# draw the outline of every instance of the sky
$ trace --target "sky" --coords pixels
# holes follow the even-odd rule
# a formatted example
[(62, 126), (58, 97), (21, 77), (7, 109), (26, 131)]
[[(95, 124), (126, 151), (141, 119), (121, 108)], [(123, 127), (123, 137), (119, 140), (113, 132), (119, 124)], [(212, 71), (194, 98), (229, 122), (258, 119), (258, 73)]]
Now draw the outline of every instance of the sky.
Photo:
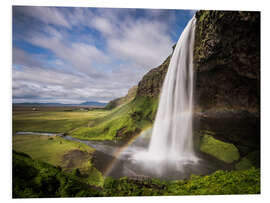
[(137, 9), (110, 8), (62, 7), (13, 6), (12, 21), (12, 91), (13, 103), (30, 102), (50, 102), (74, 104), (90, 101), (108, 102), (113, 99), (125, 96), (130, 88), (138, 83), (148, 71), (160, 65), (172, 52), (172, 47), (177, 41), (186, 25), (195, 13), (193, 10)]

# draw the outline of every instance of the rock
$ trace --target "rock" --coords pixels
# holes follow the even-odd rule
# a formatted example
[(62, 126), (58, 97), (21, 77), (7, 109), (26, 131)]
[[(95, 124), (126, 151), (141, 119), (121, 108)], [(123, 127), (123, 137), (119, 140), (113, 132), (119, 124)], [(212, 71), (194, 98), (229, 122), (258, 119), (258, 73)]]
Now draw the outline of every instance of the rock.
[(246, 110), (252, 112), (259, 112), (260, 108), (260, 12), (217, 11), (198, 11), (196, 14), (196, 25), (194, 55), (194, 69), (196, 73), (196, 105), (203, 109), (219, 108), (236, 109)]
[(218, 11), (198, 11), (196, 14), (196, 25), (194, 55), (194, 70), (196, 75), (195, 88), (195, 108), (200, 114), (195, 114), (195, 123), (194, 125), (196, 130), (206, 130), (215, 132), (214, 137), (220, 140), (234, 144), (240, 151), (240, 155), (244, 156), (254, 150), (260, 150), (260, 12)]
[(216, 139), (211, 136), (212, 135), (205, 135), (203, 136), (200, 144), (200, 151), (201, 151), (218, 159), (226, 163), (233, 163), (233, 162), (238, 160), (240, 157), (238, 150), (233, 144), (227, 143)]
[(245, 170), (249, 169), (253, 166), (250, 160), (249, 160), (245, 157), (241, 159), (240, 162), (235, 165), (236, 170)]
[(250, 153), (241, 159), (235, 166), (236, 169), (239, 170), (244, 170), (248, 169), (252, 167), (260, 168), (260, 151), (256, 150), (258, 151), (254, 151)]

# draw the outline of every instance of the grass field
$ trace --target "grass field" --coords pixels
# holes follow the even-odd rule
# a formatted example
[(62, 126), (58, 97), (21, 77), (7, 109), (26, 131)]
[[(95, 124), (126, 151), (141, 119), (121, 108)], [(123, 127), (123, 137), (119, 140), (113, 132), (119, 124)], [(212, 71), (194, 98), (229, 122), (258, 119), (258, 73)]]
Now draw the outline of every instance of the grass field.
[(125, 104), (112, 110), (98, 109), (87, 111), (74, 111), (69, 108), (67, 112), (64, 107), (39, 107), (38, 111), (33, 111), (31, 107), (21, 108), (13, 108), (13, 150), (25, 153), (29, 155), (34, 159), (46, 162), (55, 166), (60, 166), (63, 170), (71, 172), (77, 169), (84, 174), (83, 181), (89, 184), (100, 186), (103, 184), (103, 179), (102, 175), (97, 169), (92, 166), (91, 161), (92, 153), (95, 150), (86, 145), (66, 140), (57, 136), (54, 137), (41, 135), (16, 135), (15, 133), (19, 131), (30, 132), (42, 132), (61, 133), (65, 132), (72, 136), (83, 139), (96, 140), (110, 140), (114, 138), (120, 128), (122, 130), (124, 125), (127, 130), (133, 130), (134, 126), (128, 112), (131, 104)]
[(16, 108), (13, 109), (13, 133), (20, 131), (44, 132), (54, 132), (52, 133), (68, 132), (79, 127), (84, 126), (88, 126), (92, 121), (109, 113), (109, 111), (102, 110), (96, 109), (98, 110), (84, 111), (76, 111), (66, 112), (63, 108), (51, 107), (50, 110), (48, 106), (44, 111), (41, 107), (39, 111), (34, 111), (30, 108), (25, 108), (24, 110)]
[(98, 185), (103, 183), (103, 179), (102, 174), (93, 167), (91, 163), (92, 154), (94, 151), (94, 149), (84, 144), (66, 140), (60, 137), (55, 136), (33, 135), (14, 135), (13, 138), (13, 150), (25, 153), (29, 155), (34, 159), (46, 162), (55, 166), (60, 166), (64, 171), (71, 172), (77, 169), (83, 174), (85, 175), (85, 180), (91, 184)]
[(104, 140), (121, 139), (139, 132), (138, 128), (141, 129), (147, 125), (151, 124), (151, 120), (141, 119), (141, 115), (148, 115), (147, 106), (143, 105), (139, 106), (132, 101), (111, 110), (101, 109), (93, 109), (89, 111), (79, 111), (68, 108), (68, 110), (62, 107), (39, 107), (37, 111), (33, 111), (32, 107), (17, 108), (13, 106), (13, 116), (12, 120), (13, 126), (13, 150), (25, 153), (29, 155), (36, 160), (40, 160), (55, 166), (60, 166), (63, 170), (71, 172), (77, 169), (87, 176), (82, 179), (85, 183), (101, 186), (103, 183), (103, 178), (101, 173), (92, 166), (91, 159), (94, 149), (85, 145), (66, 140), (60, 137), (54, 136), (55, 137), (40, 135), (16, 135), (16, 132), (36, 132), (67, 133), (71, 136), (87, 140)]
[[(13, 149), (17, 151), (23, 152), (29, 155), (34, 159), (38, 159), (49, 163), (56, 166), (60, 166), (67, 169), (66, 165), (63, 161), (63, 156), (69, 152), (76, 150), (80, 150), (88, 155), (85, 159), (90, 158), (94, 150), (90, 147), (86, 145), (66, 140), (60, 137), (55, 136), (33, 135), (14, 135), (13, 138)], [(82, 168), (84, 164), (83, 162), (79, 163), (79, 161), (73, 168), (77, 167), (78, 168)]]
[(121, 139), (135, 134), (148, 125), (150, 125), (152, 121), (149, 119), (142, 119), (143, 116), (148, 116), (151, 112), (151, 102), (145, 103), (144, 99), (142, 103), (131, 101), (111, 110), (101, 109), (95, 109), (88, 111), (74, 111), (70, 106), (67, 110), (63, 107), (39, 107), (37, 111), (33, 111), (31, 107), (13, 107), (13, 134), (20, 131), (27, 132), (37, 132), (60, 133), (67, 133), (74, 137), (87, 140), (104, 140)]

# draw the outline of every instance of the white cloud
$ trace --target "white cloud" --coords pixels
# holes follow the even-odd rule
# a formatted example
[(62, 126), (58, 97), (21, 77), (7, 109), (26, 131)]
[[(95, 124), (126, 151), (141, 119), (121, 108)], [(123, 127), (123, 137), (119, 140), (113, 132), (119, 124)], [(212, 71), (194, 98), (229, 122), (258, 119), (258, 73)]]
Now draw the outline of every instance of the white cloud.
[(99, 67), (94, 67), (94, 64), (104, 63), (108, 63), (110, 59), (104, 52), (98, 49), (94, 45), (77, 42), (72, 42), (68, 41), (64, 38), (62, 33), (52, 29), (49, 29), (50, 37), (43, 34), (38, 33), (34, 33), (28, 40), (32, 44), (48, 49), (54, 53), (56, 57), (57, 57), (77, 70), (77, 71), (91, 75), (97, 76), (99, 73), (97, 69)]
[(123, 58), (129, 60), (133, 63), (137, 64), (143, 68), (147, 68), (147, 69), (155, 67), (160, 64), (168, 56), (172, 50), (173, 43), (170, 38), (168, 34), (164, 25), (157, 22), (145, 21), (137, 21), (128, 26), (124, 27), (122, 30), (122, 34), (119, 36), (112, 37), (108, 39), (108, 46), (112, 53), (113, 53), (119, 58)]
[(28, 102), (43, 101), (43, 102), (54, 101), (65, 101), (65, 103), (73, 103), (71, 102), (79, 103), (83, 101), (109, 101), (114, 98), (123, 96), (127, 93), (129, 86), (127, 82), (133, 81), (131, 80), (132, 74), (128, 71), (120, 71), (109, 74), (103, 74), (103, 80), (96, 80), (85, 75), (76, 75), (58, 70), (52, 69), (46, 69), (38, 67), (34, 68), (23, 66), (19, 69), (13, 69), (13, 97), (16, 102), (24, 102), (26, 98)]
[(104, 34), (107, 35), (113, 34), (113, 27), (109, 20), (101, 17), (95, 17), (91, 19), (91, 26), (92, 26), (99, 31)]
[(58, 8), (50, 7), (43, 7), (36, 6), (32, 7), (23, 7), (24, 9), (25, 14), (26, 14), (39, 20), (44, 23), (48, 24), (52, 24), (60, 26), (68, 27), (69, 28), (70, 26), (64, 14), (57, 9)]
[[(171, 53), (173, 43), (170, 36), (170, 29), (168, 22), (156, 20), (153, 16), (164, 16), (164, 11), (159, 10), (147, 11), (148, 14), (151, 13), (151, 18), (137, 19), (129, 15), (124, 18), (119, 13), (117, 8), (114, 13), (113, 10), (98, 11), (99, 15), (91, 19), (90, 25), (101, 33), (105, 38), (107, 43), (108, 51), (113, 58), (117, 57), (118, 59), (130, 61), (129, 63), (136, 64), (141, 68), (150, 70), (149, 69), (161, 64), (166, 57)], [(173, 15), (167, 16), (168, 20), (174, 19)]]
[[(36, 29), (30, 31), (24, 36), (24, 40), (33, 45), (47, 49), (52, 53), (48, 54), (54, 59), (45, 59), (41, 56), (36, 54), (31, 54), (17, 48), (13, 48), (13, 67), (20, 65), (19, 69), (13, 68), (13, 98), (17, 101), (32, 101), (76, 103), (84, 101), (108, 101), (115, 98), (124, 96), (130, 87), (138, 83), (144, 74), (151, 69), (161, 64), (171, 52), (173, 43), (170, 35), (171, 31), (167, 20), (173, 19), (173, 16), (166, 16), (165, 13), (158, 10), (146, 12), (149, 18), (136, 18), (136, 10), (108, 9), (97, 9), (95, 13), (91, 10), (83, 8), (76, 8), (72, 10), (68, 10), (46, 7), (28, 7), (23, 11), (25, 15), (29, 15), (34, 18), (44, 23)], [(85, 33), (86, 28), (96, 32), (95, 34)], [(125, 18), (122, 17), (126, 11)], [(101, 42), (101, 46), (96, 45)]]

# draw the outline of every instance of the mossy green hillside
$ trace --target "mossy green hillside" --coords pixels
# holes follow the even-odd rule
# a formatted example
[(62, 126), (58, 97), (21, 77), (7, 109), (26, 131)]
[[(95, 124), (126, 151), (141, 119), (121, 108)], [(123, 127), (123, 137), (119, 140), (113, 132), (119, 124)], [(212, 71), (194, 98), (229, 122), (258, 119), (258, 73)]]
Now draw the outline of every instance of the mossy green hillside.
[(139, 132), (147, 126), (152, 124), (154, 120), (158, 104), (158, 99), (154, 98), (142, 97), (136, 97), (135, 99), (112, 110), (109, 113), (102, 117), (100, 117), (91, 123), (91, 125), (87, 126), (80, 127), (73, 131), (72, 130), (71, 136), (82, 139), (91, 140), (101, 140), (124, 139), (134, 135)]

